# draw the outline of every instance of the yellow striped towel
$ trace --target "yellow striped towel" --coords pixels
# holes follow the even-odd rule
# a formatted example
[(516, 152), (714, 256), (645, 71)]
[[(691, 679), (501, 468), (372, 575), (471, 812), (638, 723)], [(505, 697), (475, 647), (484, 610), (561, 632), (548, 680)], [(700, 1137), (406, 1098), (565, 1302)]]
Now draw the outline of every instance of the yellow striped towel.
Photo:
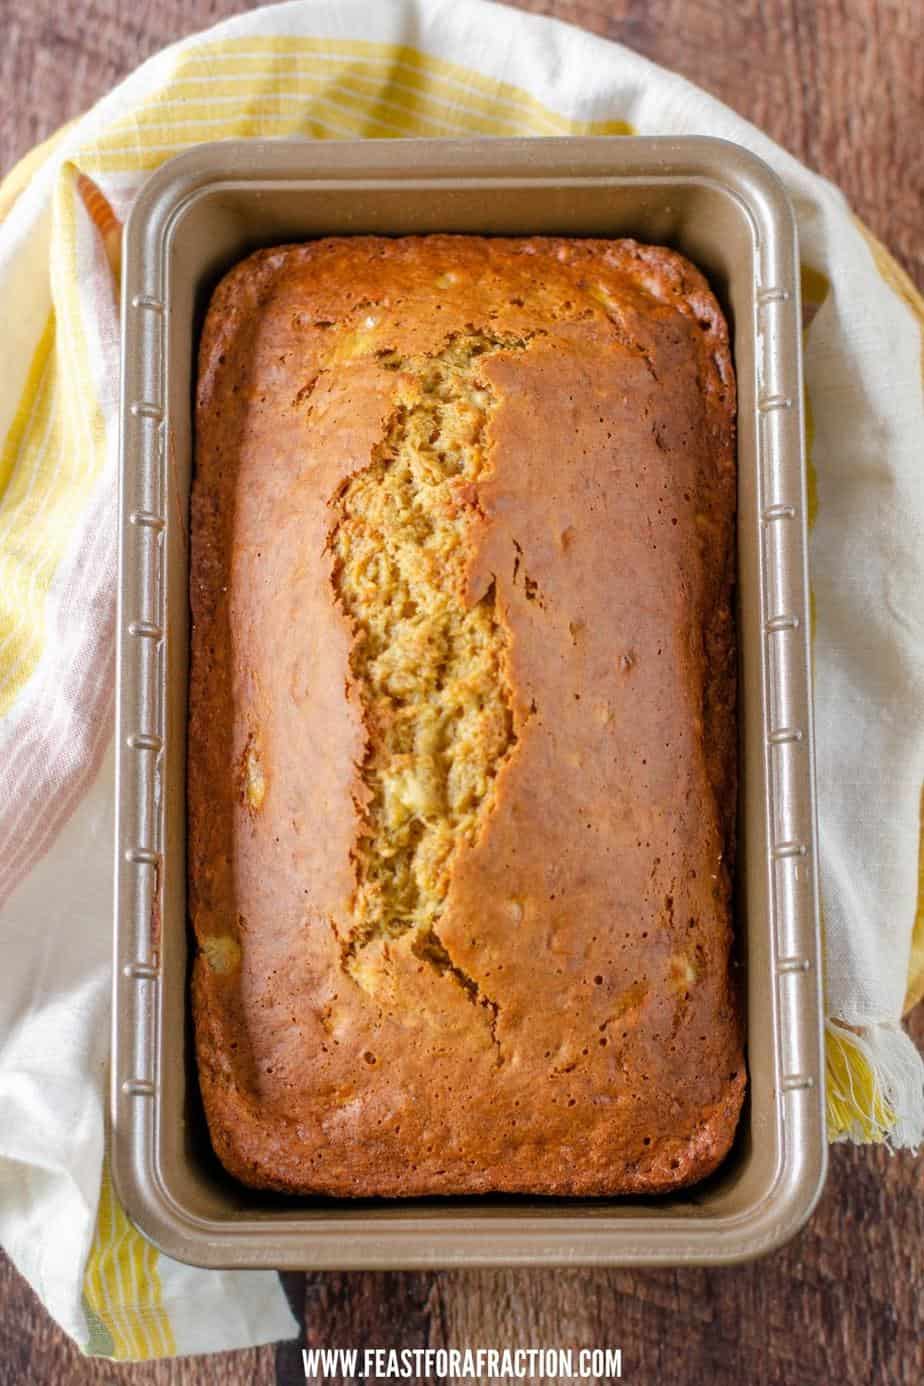
[(798, 210), (812, 320), (806, 338), (806, 376), (811, 412), (811, 477), (822, 883), (825, 909), (831, 1136), (915, 1144), (922, 1127), (922, 1062), (899, 1025), (902, 1009), (924, 990), (924, 915), (918, 905), (921, 795), (924, 778), (924, 632), (922, 624), (924, 501), (921, 300), (884, 250), (855, 223), (838, 193), (713, 99), (636, 55), (565, 26), (474, 0), (345, 0), (329, 4), (304, 1), (248, 13), (163, 52), (16, 169), (0, 189), (0, 291), (5, 309), (5, 353), (0, 384), (0, 940), (5, 960), (0, 1012), (0, 1240), (54, 1315), (88, 1352), (134, 1359), (255, 1344), (293, 1334), (296, 1326), (273, 1274), (204, 1272), (177, 1265), (148, 1246), (126, 1222), (105, 1172), (104, 1086), (107, 1040), (112, 773), (111, 734), (118, 344), (118, 229), (148, 171), (193, 143), (225, 137), (708, 133), (750, 146), (784, 177)]

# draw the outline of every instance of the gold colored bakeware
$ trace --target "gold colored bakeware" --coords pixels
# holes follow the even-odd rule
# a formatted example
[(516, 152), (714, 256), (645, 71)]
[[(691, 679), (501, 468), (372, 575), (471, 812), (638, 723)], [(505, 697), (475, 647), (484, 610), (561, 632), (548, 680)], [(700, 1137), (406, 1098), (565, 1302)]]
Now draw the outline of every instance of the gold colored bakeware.
[[(614, 138), (509, 140), (316, 142), (308, 140), (228, 142), (198, 147), (161, 166), (138, 195), (124, 238), (115, 900), (115, 979), (112, 1075), (113, 1171), (122, 1202), (139, 1227), (171, 1256), (205, 1266), (305, 1268), (715, 1264), (748, 1259), (782, 1244), (802, 1224), (819, 1196), (826, 1164), (803, 443), (798, 253), (794, 216), (781, 184), (765, 165), (741, 147), (710, 138)], [(199, 1098), (189, 1032), (185, 840), (185, 741), (188, 635), (188, 515), (196, 338), (210, 290), (225, 269), (256, 247), (330, 234), (434, 232), (623, 236), (673, 245), (706, 271), (732, 323), (739, 396), (738, 614), (740, 645), (740, 848), (736, 920), (746, 976), (749, 1095), (735, 1149), (718, 1174), (688, 1191), (657, 1199), (567, 1200), (498, 1197), (391, 1202), (283, 1199), (246, 1190), (224, 1174), (210, 1148)]]

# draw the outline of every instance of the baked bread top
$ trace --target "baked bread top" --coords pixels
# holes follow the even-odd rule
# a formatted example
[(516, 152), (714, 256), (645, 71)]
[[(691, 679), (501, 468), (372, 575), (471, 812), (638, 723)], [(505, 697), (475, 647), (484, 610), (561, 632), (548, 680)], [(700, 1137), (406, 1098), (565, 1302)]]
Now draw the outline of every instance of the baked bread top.
[(701, 274), (675, 252), (624, 241), (435, 237), (334, 239), (258, 252), (232, 270), (213, 295), (200, 346), (191, 542), (192, 633), (188, 780), (190, 909), (200, 946), (192, 980), (200, 1080), (214, 1146), (227, 1168), (249, 1185), (342, 1196), (500, 1191), (577, 1194), (660, 1191), (694, 1181), (714, 1169), (731, 1144), (744, 1089), (740, 1019), (730, 975), (730, 875), (735, 803), (734, 634), (734, 383), (725, 321)]

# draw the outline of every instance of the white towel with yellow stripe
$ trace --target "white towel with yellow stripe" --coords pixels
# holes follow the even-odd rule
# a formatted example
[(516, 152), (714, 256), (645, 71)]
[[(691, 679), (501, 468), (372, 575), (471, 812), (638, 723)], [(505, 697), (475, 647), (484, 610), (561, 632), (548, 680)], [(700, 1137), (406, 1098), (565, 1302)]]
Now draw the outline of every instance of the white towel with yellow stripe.
[(345, 0), (256, 10), (160, 53), (95, 108), (18, 166), (0, 189), (0, 298), (4, 304), (5, 350), (0, 383), (0, 992), (0, 1241), (59, 1321), (87, 1351), (126, 1358), (221, 1349), (290, 1336), (296, 1327), (274, 1274), (201, 1272), (174, 1264), (141, 1240), (117, 1206), (103, 1165), (109, 997), (112, 809), (112, 713), (118, 343), (118, 231), (147, 172), (192, 143), (232, 136), (356, 137), (601, 133), (707, 133), (749, 145), (783, 176), (800, 222), (806, 298), (813, 314), (806, 338), (806, 379), (812, 425), (810, 473), (822, 879), (826, 933), (830, 1129), (833, 1136), (917, 1144), (924, 1105), (921, 1059), (900, 1026), (901, 1010), (924, 990), (924, 920), (918, 902), (921, 789), (924, 782), (924, 499), (921, 299), (892, 260), (853, 219), (841, 196), (715, 100), (633, 54), (568, 27), (473, 0)]

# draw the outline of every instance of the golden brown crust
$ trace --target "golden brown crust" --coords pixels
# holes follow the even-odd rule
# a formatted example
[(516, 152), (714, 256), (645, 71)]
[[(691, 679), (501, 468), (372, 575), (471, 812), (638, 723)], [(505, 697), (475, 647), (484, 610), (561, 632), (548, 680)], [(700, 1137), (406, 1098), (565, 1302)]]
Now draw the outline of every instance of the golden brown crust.
[[(735, 803), (734, 642), (731, 602), (734, 547), (734, 383), (725, 322), (701, 274), (673, 251), (625, 242), (436, 237), (337, 239), (260, 252), (233, 269), (216, 290), (201, 339), (191, 541), (192, 638), (188, 781), (190, 910), (202, 950), (194, 963), (193, 998), (201, 1085), (213, 1143), (225, 1167), (251, 1186), (349, 1196), (517, 1191), (573, 1195), (664, 1191), (711, 1172), (730, 1148), (744, 1091), (741, 1025), (730, 973), (730, 861)], [(491, 466), (466, 492), (477, 540), (467, 570), (471, 602), (490, 589), (503, 630), (515, 736), (477, 840), (458, 848), (437, 935), (452, 968), (425, 955), (408, 932), (364, 944), (362, 985), (344, 964), (355, 887), (357, 821), (370, 795), (362, 777), (368, 731), (350, 660), (355, 632), (332, 584), (332, 507), (383, 442), (399, 385), (394, 361), (437, 355), (454, 336), (488, 332), (496, 346), (479, 357), (477, 377), (494, 402), (484, 435)]]

